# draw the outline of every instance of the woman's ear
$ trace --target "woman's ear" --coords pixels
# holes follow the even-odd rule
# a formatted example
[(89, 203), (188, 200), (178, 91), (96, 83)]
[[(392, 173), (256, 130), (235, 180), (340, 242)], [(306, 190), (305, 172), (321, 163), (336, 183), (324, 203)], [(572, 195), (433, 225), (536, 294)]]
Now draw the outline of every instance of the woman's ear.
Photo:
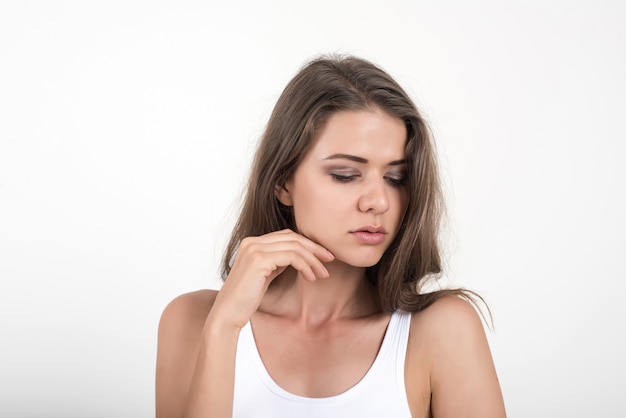
[(275, 195), (280, 202), (285, 206), (292, 206), (293, 204), (291, 195), (288, 189), (286, 184), (282, 184), (284, 185), (276, 185), (275, 188)]

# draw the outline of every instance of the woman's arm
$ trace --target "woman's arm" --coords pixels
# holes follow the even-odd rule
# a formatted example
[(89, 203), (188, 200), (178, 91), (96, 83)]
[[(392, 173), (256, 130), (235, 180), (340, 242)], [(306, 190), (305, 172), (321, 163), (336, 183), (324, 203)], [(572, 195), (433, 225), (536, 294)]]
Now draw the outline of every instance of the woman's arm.
[[(419, 343), (409, 341), (409, 346), (420, 347), (422, 361), (428, 361), (429, 380), (431, 397), (430, 411), (433, 418), (504, 418), (506, 414), (501, 391), (490, 351), (481, 320), (473, 306), (466, 301), (456, 297), (449, 296), (441, 299), (421, 313), (414, 316), (410, 340), (421, 339)], [(412, 374), (409, 369), (407, 377), (416, 381), (420, 378)], [(413, 357), (413, 361), (421, 361)]]
[(207, 316), (214, 302), (217, 292), (210, 289), (181, 295), (168, 304), (163, 313), (159, 324), (156, 373), (156, 418), (182, 417), (185, 409), (194, 372), (197, 364), (202, 343), (203, 329)]
[(232, 417), (235, 361), (237, 344), (240, 330), (219, 318), (215, 315), (209, 314), (204, 328), (187, 400), (184, 417), (188, 418), (203, 417)]

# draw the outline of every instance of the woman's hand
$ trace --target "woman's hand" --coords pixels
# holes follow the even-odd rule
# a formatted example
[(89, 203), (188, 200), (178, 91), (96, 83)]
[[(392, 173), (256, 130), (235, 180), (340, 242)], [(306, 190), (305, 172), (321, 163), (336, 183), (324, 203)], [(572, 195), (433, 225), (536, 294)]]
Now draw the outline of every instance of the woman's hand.
[(247, 323), (258, 308), (271, 282), (289, 266), (297, 270), (300, 276), (305, 280), (314, 281), (318, 278), (327, 278), (329, 274), (323, 263), (332, 261), (334, 257), (328, 250), (305, 237), (288, 229), (254, 237), (245, 238), (240, 245), (231, 270), (215, 301), (206, 323), (216, 321), (223, 326), (231, 326), (238, 331)]

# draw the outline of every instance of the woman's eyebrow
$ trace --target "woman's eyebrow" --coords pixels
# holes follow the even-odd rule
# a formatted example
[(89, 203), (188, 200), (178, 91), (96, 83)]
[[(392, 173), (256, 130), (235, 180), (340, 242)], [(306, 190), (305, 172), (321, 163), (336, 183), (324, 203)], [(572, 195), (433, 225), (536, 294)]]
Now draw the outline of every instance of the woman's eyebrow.
[[(363, 164), (368, 163), (368, 160), (364, 158), (348, 154), (338, 153), (340, 154), (334, 154), (330, 156), (325, 158), (325, 160), (341, 159), (345, 159), (359, 163)], [(396, 160), (392, 161), (387, 165), (401, 165), (406, 163), (406, 159)]]

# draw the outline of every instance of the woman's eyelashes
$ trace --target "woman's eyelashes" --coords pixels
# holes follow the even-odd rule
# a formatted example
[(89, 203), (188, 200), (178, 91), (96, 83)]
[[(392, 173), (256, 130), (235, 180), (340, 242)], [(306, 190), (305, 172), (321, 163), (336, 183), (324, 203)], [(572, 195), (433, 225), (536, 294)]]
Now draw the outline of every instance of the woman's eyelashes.
[(338, 182), (344, 183), (349, 182), (359, 177), (359, 174), (355, 174), (341, 173), (331, 172), (330, 174), (333, 179), (334, 180)]
[[(358, 172), (342, 172), (332, 171), (329, 173), (333, 180), (340, 183), (346, 183), (354, 181), (362, 177), (362, 174)], [(386, 182), (393, 186), (404, 186), (406, 183), (406, 175), (400, 172), (398, 173), (390, 173), (385, 175), (384, 178)]]
[(400, 175), (391, 175), (385, 176), (385, 178), (391, 185), (396, 186), (404, 186), (406, 183), (406, 176), (402, 174), (398, 174)]

